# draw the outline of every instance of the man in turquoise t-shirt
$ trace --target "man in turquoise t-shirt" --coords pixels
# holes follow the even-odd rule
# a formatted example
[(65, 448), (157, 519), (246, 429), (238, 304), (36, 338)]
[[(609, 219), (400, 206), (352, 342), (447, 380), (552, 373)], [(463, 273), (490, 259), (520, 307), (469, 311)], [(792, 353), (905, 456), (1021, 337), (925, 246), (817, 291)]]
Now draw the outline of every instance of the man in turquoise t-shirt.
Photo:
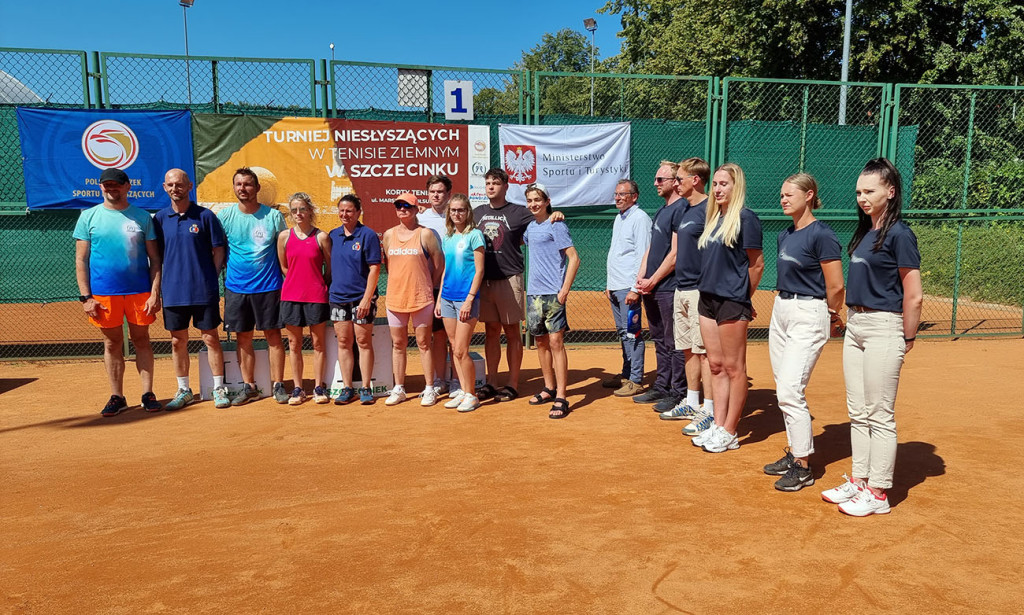
[(259, 396), (255, 381), (255, 352), (253, 346), (253, 329), (262, 330), (269, 346), (269, 357), (274, 399), (279, 403), (287, 403), (289, 396), (283, 384), (284, 368), (284, 352), (280, 330), (282, 326), (279, 309), (283, 278), (277, 252), (277, 235), (287, 228), (282, 214), (276, 209), (259, 203), (257, 197), (260, 187), (258, 177), (251, 169), (244, 167), (237, 170), (233, 177), (233, 187), (238, 203), (219, 211), (218, 216), (227, 237), (228, 249), (226, 265), (224, 321), (225, 330), (236, 333), (237, 357), (244, 385), (232, 396), (231, 405), (240, 406)]
[(161, 266), (153, 221), (147, 212), (129, 204), (127, 199), (131, 186), (127, 174), (119, 169), (105, 169), (99, 179), (104, 202), (81, 212), (73, 233), (76, 244), (76, 277), (83, 309), (90, 321), (102, 331), (104, 346), (104, 361), (111, 390), (111, 397), (101, 412), (103, 416), (114, 416), (127, 409), (127, 402), (123, 394), (123, 379), (125, 364), (123, 349), (123, 323), (127, 319), (130, 338), (136, 349), (136, 364), (142, 384), (142, 407), (151, 413), (162, 409), (152, 390), (154, 364), (149, 329), (159, 308)]

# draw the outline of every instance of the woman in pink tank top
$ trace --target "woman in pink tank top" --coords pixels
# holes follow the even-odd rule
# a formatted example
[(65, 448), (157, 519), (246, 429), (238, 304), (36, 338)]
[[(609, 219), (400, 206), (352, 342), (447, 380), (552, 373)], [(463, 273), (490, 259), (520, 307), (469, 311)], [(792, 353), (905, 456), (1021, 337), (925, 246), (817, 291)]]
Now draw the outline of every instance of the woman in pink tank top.
[[(384, 404), (394, 405), (406, 400), (404, 384), (407, 361), (408, 326), (411, 319), (415, 333), (424, 373), (432, 376), (434, 372), (431, 351), (434, 300), (433, 291), (443, 272), (444, 262), (439, 243), (433, 231), (417, 224), (417, 198), (411, 193), (404, 193), (394, 202), (399, 224), (385, 232), (382, 239), (382, 255), (388, 272), (385, 304), (393, 345), (392, 352), (395, 386)], [(421, 405), (430, 406), (436, 402), (437, 393), (430, 378), (424, 377), (427, 383), (421, 398)]]
[(314, 227), (315, 209), (309, 194), (298, 192), (289, 197), (289, 214), (294, 227), (280, 233), (277, 242), (279, 260), (285, 277), (281, 293), (281, 314), (289, 339), (289, 353), (295, 387), (289, 400), (289, 405), (299, 405), (305, 401), (306, 395), (303, 386), (303, 327), (309, 327), (314, 353), (314, 401), (318, 404), (327, 404), (330, 400), (324, 381), (325, 358), (324, 341), (326, 323), (329, 319), (328, 284), (330, 277), (330, 239), (328, 234)]

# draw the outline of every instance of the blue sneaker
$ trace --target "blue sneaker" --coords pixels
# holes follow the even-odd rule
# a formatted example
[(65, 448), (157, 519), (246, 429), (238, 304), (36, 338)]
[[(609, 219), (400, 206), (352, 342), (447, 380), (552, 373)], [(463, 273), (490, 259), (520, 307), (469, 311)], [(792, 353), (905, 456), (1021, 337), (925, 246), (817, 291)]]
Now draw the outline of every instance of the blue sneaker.
[(698, 415), (691, 421), (691, 423), (682, 429), (682, 434), (689, 436), (698, 436), (710, 428), (714, 422), (714, 415), (706, 412), (702, 409)]
[(359, 390), (360, 403), (364, 405), (370, 405), (375, 403), (375, 399), (372, 393), (372, 390), (368, 387), (361, 387)]
[(342, 405), (350, 403), (354, 401), (356, 396), (356, 391), (350, 387), (343, 387), (334, 401), (335, 405)]

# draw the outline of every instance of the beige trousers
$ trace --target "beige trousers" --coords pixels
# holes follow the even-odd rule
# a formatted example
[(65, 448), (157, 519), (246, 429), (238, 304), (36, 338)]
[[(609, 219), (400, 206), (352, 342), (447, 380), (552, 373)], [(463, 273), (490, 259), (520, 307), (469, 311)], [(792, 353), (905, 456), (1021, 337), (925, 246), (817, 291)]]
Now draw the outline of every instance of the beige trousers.
[(853, 478), (866, 478), (869, 486), (881, 489), (891, 489), (897, 446), (896, 425), (894, 411), (900, 373), (905, 353), (902, 315), (890, 312), (871, 312), (861, 313), (850, 311), (844, 343), (843, 363), (851, 430), (852, 472)]

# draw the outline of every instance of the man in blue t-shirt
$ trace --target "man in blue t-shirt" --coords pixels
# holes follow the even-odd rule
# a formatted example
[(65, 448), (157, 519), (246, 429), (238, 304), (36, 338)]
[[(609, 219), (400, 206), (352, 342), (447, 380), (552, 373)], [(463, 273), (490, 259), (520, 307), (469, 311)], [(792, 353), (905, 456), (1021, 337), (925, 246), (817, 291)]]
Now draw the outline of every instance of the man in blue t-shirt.
[(223, 354), (217, 328), (221, 324), (218, 275), (225, 262), (226, 238), (217, 216), (210, 210), (191, 201), (192, 181), (182, 169), (171, 169), (165, 175), (163, 186), (172, 204), (154, 214), (154, 226), (161, 252), (164, 326), (172, 336), (172, 358), (178, 383), (178, 390), (174, 398), (165, 406), (165, 410), (178, 410), (195, 400), (189, 384), (188, 328), (191, 323), (200, 330), (208, 351), (208, 359), (213, 379), (213, 396), (215, 408), (227, 408), (230, 402), (224, 380)]
[(282, 215), (277, 209), (260, 204), (257, 199), (260, 188), (258, 177), (251, 169), (244, 167), (237, 170), (233, 177), (233, 187), (238, 203), (219, 211), (218, 216), (227, 237), (228, 249), (225, 283), (225, 301), (224, 316), (225, 330), (236, 333), (237, 355), (243, 383), (231, 399), (231, 405), (240, 406), (260, 396), (255, 383), (255, 353), (253, 345), (253, 331), (258, 328), (264, 333), (269, 349), (269, 357), (274, 399), (281, 404), (288, 403), (289, 395), (284, 386), (284, 350), (281, 336), (280, 295), (283, 279), (277, 252), (277, 238), (279, 233), (287, 228)]
[(656, 379), (651, 389), (632, 398), (637, 403), (652, 403), (656, 412), (661, 412), (673, 409), (685, 395), (684, 354), (675, 348), (674, 329), (674, 294), (676, 286), (675, 269), (677, 246), (676, 231), (686, 202), (676, 192), (678, 164), (670, 161), (663, 161), (656, 173), (654, 184), (659, 196), (664, 199), (665, 205), (655, 213), (650, 244), (642, 263), (636, 286), (641, 295), (647, 315), (650, 333), (655, 345), (657, 365)]
[(104, 346), (104, 360), (112, 395), (100, 414), (106, 417), (114, 416), (127, 409), (127, 402), (123, 394), (124, 355), (123, 324), (127, 319), (130, 338), (136, 349), (136, 365), (142, 384), (142, 407), (150, 413), (162, 409), (152, 390), (154, 364), (149, 329), (159, 308), (161, 279), (160, 258), (152, 220), (147, 212), (130, 204), (127, 199), (131, 186), (128, 175), (120, 169), (105, 169), (99, 179), (104, 202), (81, 212), (73, 233), (76, 244), (76, 277), (83, 309), (90, 321), (102, 331)]

